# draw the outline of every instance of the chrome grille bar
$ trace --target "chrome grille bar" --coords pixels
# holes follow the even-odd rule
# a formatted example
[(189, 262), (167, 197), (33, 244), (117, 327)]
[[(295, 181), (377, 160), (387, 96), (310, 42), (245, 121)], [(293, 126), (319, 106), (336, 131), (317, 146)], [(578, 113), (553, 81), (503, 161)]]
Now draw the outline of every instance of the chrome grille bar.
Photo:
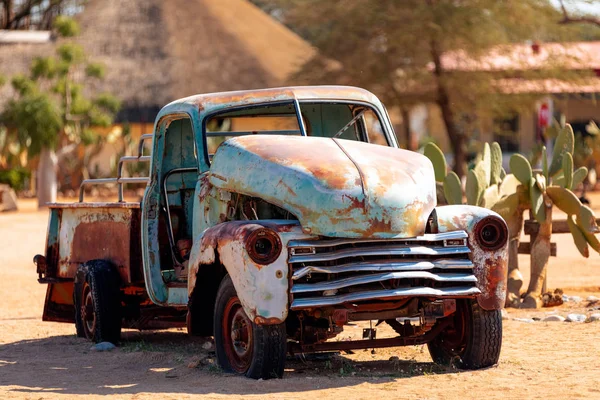
[(350, 263), (336, 266), (308, 266), (300, 268), (293, 273), (292, 279), (296, 280), (312, 273), (327, 273), (325, 274), (352, 272), (373, 271), (379, 272), (394, 271), (419, 271), (435, 269), (472, 269), (473, 265), (471, 261), (467, 259), (441, 259), (443, 260), (425, 261), (399, 262), (395, 261), (386, 263), (380, 262), (373, 263), (365, 262)]
[(477, 279), (474, 275), (462, 273), (444, 273), (436, 274), (425, 271), (407, 271), (405, 272), (394, 272), (379, 274), (372, 274), (357, 276), (336, 280), (322, 282), (311, 284), (296, 284), (292, 286), (292, 293), (301, 293), (339, 289), (347, 287), (390, 280), (407, 279), (426, 279), (441, 282), (476, 283)]
[(291, 255), (289, 259), (289, 263), (301, 263), (321, 261), (329, 261), (351, 257), (378, 256), (442, 256), (470, 253), (470, 249), (465, 246), (449, 247), (435, 246), (431, 247), (421, 246), (401, 246), (378, 246), (358, 248), (353, 248), (323, 253), (300, 255)]
[(291, 309), (298, 309), (336, 305), (351, 302), (371, 300), (410, 297), (471, 297), (481, 293), (479, 289), (475, 287), (430, 288), (428, 287), (416, 287), (412, 288), (402, 288), (387, 290), (376, 290), (351, 293), (335, 296), (302, 298), (292, 300)]

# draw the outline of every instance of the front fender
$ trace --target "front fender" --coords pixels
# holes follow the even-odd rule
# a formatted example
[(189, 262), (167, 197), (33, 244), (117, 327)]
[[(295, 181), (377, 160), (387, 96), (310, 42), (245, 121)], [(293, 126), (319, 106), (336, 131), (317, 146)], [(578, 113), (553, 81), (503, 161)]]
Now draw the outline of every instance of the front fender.
[(469, 246), (471, 250), (471, 258), (474, 265), (474, 273), (477, 278), (477, 285), (481, 292), (476, 299), (483, 309), (489, 310), (500, 309), (505, 305), (508, 258), (508, 241), (504, 246), (492, 251), (481, 248), (475, 237), (475, 230), (477, 223), (487, 216), (494, 216), (504, 220), (496, 213), (488, 209), (474, 206), (462, 205), (439, 206), (435, 210), (437, 218), (437, 228), (439, 232), (448, 232), (458, 230), (465, 230), (469, 236)]
[[(275, 324), (282, 323), (287, 317), (289, 302), (289, 274), (287, 246), (288, 241), (293, 239), (306, 238), (298, 222), (283, 220), (263, 220), (261, 221), (235, 221), (222, 223), (207, 229), (195, 240), (190, 255), (188, 278), (188, 296), (191, 296), (196, 285), (196, 280), (199, 270), (204, 267), (208, 268), (218, 262), (226, 269), (231, 278), (241, 303), (248, 317), (258, 324)], [(279, 235), (282, 246), (282, 252), (274, 262), (264, 265), (255, 263), (247, 253), (245, 243), (250, 234), (260, 228), (270, 228)]]

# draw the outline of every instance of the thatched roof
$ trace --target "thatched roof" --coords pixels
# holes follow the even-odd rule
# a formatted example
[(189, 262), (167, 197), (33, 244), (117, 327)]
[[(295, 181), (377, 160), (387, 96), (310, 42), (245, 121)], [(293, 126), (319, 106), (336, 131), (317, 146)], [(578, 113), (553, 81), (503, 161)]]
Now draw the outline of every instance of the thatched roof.
[[(92, 60), (105, 63), (108, 74), (96, 89), (109, 91), (121, 98), (124, 106), (119, 120), (152, 122), (156, 113), (162, 106), (175, 99), (198, 93), (279, 86), (305, 62), (315, 55), (315, 50), (299, 37), (246, 0), (91, 0), (77, 17), (82, 29), (81, 35), (76, 40), (82, 44)], [(44, 44), (0, 44), (0, 73), (7, 76), (27, 71), (33, 57), (52, 54), (55, 42)], [(11, 93), (9, 88), (0, 89), (0, 102), (4, 102)]]

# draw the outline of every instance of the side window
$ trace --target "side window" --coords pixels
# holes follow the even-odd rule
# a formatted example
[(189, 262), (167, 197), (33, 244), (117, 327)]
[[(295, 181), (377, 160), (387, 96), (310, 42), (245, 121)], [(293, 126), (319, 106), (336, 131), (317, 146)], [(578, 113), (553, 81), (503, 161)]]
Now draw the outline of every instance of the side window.
[(209, 158), (214, 154), (221, 143), (230, 138), (240, 136), (256, 134), (297, 135), (301, 135), (295, 110), (293, 104), (275, 104), (273, 105), (252, 107), (226, 112), (209, 117), (206, 121), (205, 126), (206, 147)]
[(163, 157), (163, 170), (168, 172), (172, 169), (179, 168), (186, 168), (197, 167), (197, 157), (195, 150), (194, 136), (191, 121), (187, 118), (182, 118), (171, 122), (166, 130), (165, 141), (165, 149)]
[(362, 120), (362, 130), (363, 128), (368, 139), (369, 143), (386, 146), (389, 146), (387, 139), (380, 121), (375, 112), (371, 109), (367, 109), (363, 115)]

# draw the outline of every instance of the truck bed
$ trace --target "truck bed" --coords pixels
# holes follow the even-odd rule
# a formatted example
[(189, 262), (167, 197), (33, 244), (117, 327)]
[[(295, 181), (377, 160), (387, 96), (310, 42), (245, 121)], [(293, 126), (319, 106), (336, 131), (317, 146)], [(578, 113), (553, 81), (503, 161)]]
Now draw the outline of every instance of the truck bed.
[(43, 320), (68, 321), (73, 320), (73, 282), (78, 266), (90, 260), (101, 259), (111, 261), (117, 268), (123, 284), (144, 287), (140, 243), (140, 204), (128, 202), (115, 203), (55, 203), (49, 205), (50, 210), (45, 257), (46, 261), (45, 271), (40, 276), (39, 282), (48, 284)]

